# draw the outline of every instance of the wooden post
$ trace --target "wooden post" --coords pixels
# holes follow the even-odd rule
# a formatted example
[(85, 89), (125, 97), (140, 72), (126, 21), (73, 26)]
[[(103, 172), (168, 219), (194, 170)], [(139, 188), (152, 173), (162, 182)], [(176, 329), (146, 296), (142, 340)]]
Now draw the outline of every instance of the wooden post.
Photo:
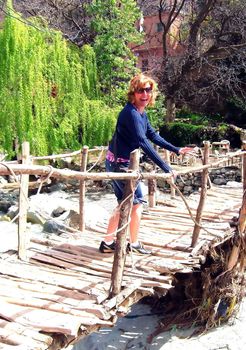
[[(246, 189), (246, 155), (245, 153), (242, 157), (242, 177), (243, 187), (243, 191), (245, 191)], [(246, 151), (246, 141), (243, 141), (242, 146), (242, 150), (245, 151)]]
[[(156, 206), (156, 193), (157, 181), (154, 179), (149, 179), (148, 182), (148, 203), (150, 208), (152, 208)], [(157, 164), (153, 163), (153, 172), (157, 171), (156, 170), (156, 165)], [(155, 147), (156, 151), (158, 151), (158, 147), (156, 144)]]
[[(28, 195), (29, 175), (27, 174), (22, 174), (20, 182), (19, 203), (19, 210), (18, 233), (18, 256), (20, 260), (26, 261), (28, 260), (27, 255), (27, 250), (29, 243), (29, 238), (26, 231), (27, 221), (28, 199)], [(22, 164), (30, 164), (30, 148), (28, 142), (24, 142), (22, 145)]]
[[(135, 187), (136, 181), (132, 180), (126, 181), (126, 182), (122, 204), (120, 210), (120, 216), (117, 235), (116, 246), (111, 277), (111, 288), (110, 297), (114, 297), (114, 296), (119, 294), (121, 287), (126, 256), (126, 236), (129, 224), (130, 217), (133, 203), (133, 196), (135, 191)], [(135, 150), (131, 152), (129, 170), (138, 170), (139, 166), (139, 150)]]
[[(83, 232), (84, 232), (85, 228), (85, 217), (84, 213), (85, 201), (85, 180), (80, 180), (80, 187), (79, 206), (79, 230)], [(89, 150), (88, 146), (84, 146), (81, 151), (81, 162), (80, 171), (82, 172), (86, 172), (87, 162), (88, 154), (88, 150)]]
[[(167, 181), (170, 182), (170, 188), (171, 194), (171, 198), (175, 198), (176, 193), (175, 189), (172, 185), (174, 182), (174, 178), (172, 177)], [(170, 153), (169, 151), (165, 149), (164, 151), (165, 153), (165, 159), (167, 164), (170, 165), (171, 161), (170, 163)]]
[(152, 179), (149, 179), (148, 182), (148, 203), (150, 208), (152, 208), (156, 206), (156, 180)]
[(240, 210), (239, 221), (238, 228), (240, 236), (241, 235), (245, 234), (246, 228), (246, 191), (244, 190), (242, 205)]
[[(239, 220), (239, 233), (241, 234), (245, 233), (246, 225), (246, 154), (244, 154), (242, 158), (242, 166), (243, 172), (242, 170), (243, 178), (243, 199), (242, 206), (240, 211)], [(243, 141), (243, 145), (242, 150), (245, 151), (246, 151), (246, 141)]]
[[(246, 188), (246, 154), (244, 154), (241, 159), (242, 167), (242, 171), (243, 193), (243, 197), (242, 204), (239, 215), (238, 224), (238, 228), (239, 238), (238, 242), (234, 243), (234, 246), (232, 247), (232, 251), (228, 261), (228, 267), (227, 265), (228, 270), (231, 270), (238, 262), (239, 255), (241, 250), (244, 249), (246, 242)], [(243, 251), (244, 255), (240, 263), (241, 267), (241, 271), (244, 271), (245, 265), (245, 250)], [(246, 141), (243, 141), (242, 148), (243, 152), (244, 151), (246, 150)]]
[(232, 248), (232, 251), (228, 260), (227, 269), (230, 270), (238, 263), (238, 260), (240, 252), (242, 251), (242, 255), (243, 255), (240, 263), (241, 267), (241, 271), (244, 271), (245, 266), (246, 262), (245, 257), (245, 247), (244, 249), (246, 242), (246, 192), (244, 189), (242, 204), (240, 211), (238, 222), (238, 231), (239, 235), (238, 238), (234, 244)]
[[(199, 202), (196, 215), (196, 221), (193, 232), (192, 239), (191, 247), (195, 247), (196, 244), (199, 236), (200, 230), (200, 226), (202, 215), (203, 208), (204, 206), (207, 193), (208, 173), (208, 169), (204, 169), (202, 175), (202, 184)], [(208, 164), (209, 150), (210, 145), (209, 141), (205, 141), (204, 144), (204, 150), (203, 165), (204, 165)]]

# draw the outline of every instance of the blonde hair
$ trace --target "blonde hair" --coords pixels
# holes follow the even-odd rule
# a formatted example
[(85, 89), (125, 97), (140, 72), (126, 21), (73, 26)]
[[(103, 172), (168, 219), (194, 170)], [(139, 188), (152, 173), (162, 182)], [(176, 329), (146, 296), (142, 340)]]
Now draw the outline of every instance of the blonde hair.
[(134, 103), (135, 101), (135, 97), (134, 95), (137, 90), (144, 87), (147, 83), (149, 83), (152, 90), (151, 98), (149, 103), (150, 107), (154, 105), (157, 94), (157, 85), (155, 81), (152, 78), (141, 73), (132, 78), (130, 82), (127, 96), (130, 103)]

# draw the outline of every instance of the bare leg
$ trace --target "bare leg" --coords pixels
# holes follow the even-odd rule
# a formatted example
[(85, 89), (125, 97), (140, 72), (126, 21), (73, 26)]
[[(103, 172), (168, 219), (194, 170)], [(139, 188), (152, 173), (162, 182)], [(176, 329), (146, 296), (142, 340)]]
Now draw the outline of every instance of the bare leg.
[(104, 240), (106, 243), (111, 241), (115, 239), (115, 234), (116, 232), (118, 227), (120, 214), (119, 210), (119, 206), (117, 206), (114, 210), (109, 220), (107, 231), (107, 235)]
[[(135, 204), (137, 205), (133, 205), (132, 209), (130, 227), (130, 237), (131, 243), (133, 243), (137, 242), (142, 212), (142, 204)], [(107, 235), (104, 240), (105, 242), (109, 242), (115, 239), (115, 234), (118, 228), (120, 214), (119, 210), (119, 206), (117, 206), (114, 210), (109, 220), (107, 231)]]
[(138, 237), (140, 225), (141, 218), (142, 214), (143, 206), (142, 204), (135, 204), (137, 205), (133, 205), (132, 209), (130, 227), (130, 243), (134, 243), (138, 241)]

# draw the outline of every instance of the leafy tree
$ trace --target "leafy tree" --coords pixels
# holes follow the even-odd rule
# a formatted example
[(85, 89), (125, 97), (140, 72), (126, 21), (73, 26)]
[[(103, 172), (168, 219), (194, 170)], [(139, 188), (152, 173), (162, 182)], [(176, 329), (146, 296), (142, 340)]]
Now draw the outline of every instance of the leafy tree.
[[(41, 27), (41, 22), (36, 19), (26, 25), (21, 18), (12, 8), (11, 0), (8, 0), (7, 5), (8, 9), (0, 35), (0, 141), (2, 146), (11, 157), (23, 141), (30, 141), (32, 154), (47, 154), (53, 152), (58, 152), (66, 148), (73, 149), (80, 147), (80, 143), (92, 146), (106, 143), (112, 134), (117, 111), (106, 106), (104, 102), (98, 100), (98, 91), (97, 70), (95, 60), (95, 54), (92, 48), (87, 45), (81, 50), (68, 44), (62, 37), (60, 32), (51, 31), (45, 27)], [(97, 136), (96, 130), (100, 130)]]
[[(161, 0), (159, 13), (160, 19), (169, 5), (169, 16), (167, 21), (163, 21), (163, 65), (159, 75), (161, 88), (167, 99), (167, 121), (172, 121), (175, 116), (175, 105), (179, 106), (186, 105), (190, 107), (192, 111), (210, 113), (225, 113), (226, 105), (229, 101), (233, 101), (244, 106), (245, 96), (246, 66), (245, 62), (246, 38), (245, 26), (246, 22), (246, 10), (243, 0), (227, 0), (223, 1), (215, 0), (192, 0), (188, 9), (185, 1), (165, 1)], [(183, 48), (181, 53), (175, 57), (169, 55), (166, 43), (168, 39), (169, 25), (177, 14), (184, 15), (180, 31), (184, 28), (186, 35), (184, 35), (180, 44)]]
[(92, 34), (90, 29), (89, 20), (86, 14), (86, 7), (92, 0), (66, 0), (68, 1), (60, 0), (45, 0), (47, 1), (39, 0), (13, 0), (13, 4), (15, 9), (23, 14), (23, 15), (28, 21), (28, 17), (40, 17), (45, 18), (50, 28), (61, 31), (66, 39), (80, 47), (91, 42), (92, 40)]
[(136, 59), (130, 48), (130, 44), (139, 43), (142, 37), (136, 28), (135, 23), (140, 17), (140, 12), (134, 0), (92, 0), (91, 5), (88, 6), (88, 12), (91, 17), (91, 25), (92, 29), (95, 33), (95, 37), (93, 45), (96, 55), (100, 82), (103, 93), (106, 94), (106, 98), (109, 103), (121, 102), (125, 97), (126, 88), (129, 80), (136, 71), (135, 65)]

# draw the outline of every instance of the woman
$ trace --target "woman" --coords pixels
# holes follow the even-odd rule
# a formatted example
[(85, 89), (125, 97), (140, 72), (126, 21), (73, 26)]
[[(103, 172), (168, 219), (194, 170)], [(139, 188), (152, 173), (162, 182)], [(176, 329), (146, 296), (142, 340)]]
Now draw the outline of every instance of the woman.
[[(165, 172), (174, 174), (170, 166), (161, 158), (152, 145), (151, 142), (163, 148), (176, 153), (178, 155), (188, 153), (191, 149), (187, 147), (179, 148), (169, 143), (158, 134), (151, 126), (145, 111), (146, 106), (153, 106), (157, 93), (157, 89), (155, 81), (151, 78), (143, 74), (140, 74), (131, 79), (128, 94), (128, 102), (120, 113), (118, 118), (115, 132), (106, 156), (106, 170), (109, 172), (116, 172), (123, 168), (127, 168), (129, 164), (130, 153), (134, 150), (140, 147), (149, 157), (156, 164)], [(141, 254), (149, 254), (152, 252), (148, 250), (138, 241), (138, 236), (142, 211), (143, 195), (141, 188), (141, 183), (139, 183), (134, 194), (130, 225), (130, 244), (127, 245), (132, 251)], [(103, 253), (115, 251), (115, 234), (117, 230), (119, 221), (119, 205), (114, 211), (109, 221), (106, 238), (101, 243), (99, 250)], [(114, 179), (113, 184), (114, 190), (119, 204), (123, 197), (124, 181), (115, 181)]]

